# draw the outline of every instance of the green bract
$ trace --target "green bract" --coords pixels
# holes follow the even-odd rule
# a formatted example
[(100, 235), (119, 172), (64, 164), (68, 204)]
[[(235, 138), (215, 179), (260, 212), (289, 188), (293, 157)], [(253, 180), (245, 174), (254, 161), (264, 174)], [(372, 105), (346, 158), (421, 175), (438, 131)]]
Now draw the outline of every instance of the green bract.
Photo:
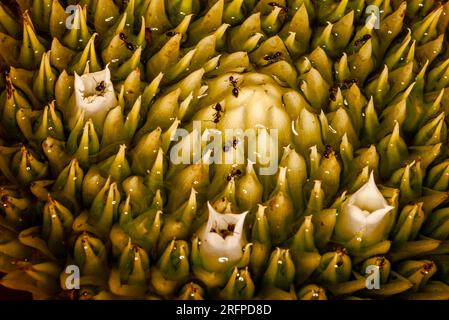
[[(448, 151), (449, 73), (447, 30), (449, 22), (449, 2), (432, 0), (394, 1), (352, 0), (342, 1), (276, 0), (82, 0), (18, 0), (0, 4), (0, 162), (0, 285), (31, 292), (35, 299), (73, 298), (78, 299), (295, 299), (360, 298), (449, 299), (449, 155)], [(211, 137), (219, 148), (208, 148)]]

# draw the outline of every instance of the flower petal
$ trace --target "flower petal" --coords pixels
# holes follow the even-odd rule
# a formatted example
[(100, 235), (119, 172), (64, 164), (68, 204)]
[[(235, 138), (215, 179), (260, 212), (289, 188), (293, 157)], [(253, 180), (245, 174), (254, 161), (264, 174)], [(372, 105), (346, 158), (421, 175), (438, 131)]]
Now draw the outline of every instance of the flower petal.
[[(207, 269), (217, 271), (222, 270), (234, 265), (243, 255), (242, 247), (243, 248), (242, 234), (244, 222), (247, 212), (240, 214), (219, 214), (208, 201), (209, 217), (208, 222), (203, 230), (201, 240), (200, 252), (203, 264)], [(233, 232), (224, 236), (219, 231), (228, 230), (229, 225), (234, 225)]]
[(367, 218), (363, 212), (360, 208), (351, 204), (347, 203), (342, 205), (342, 209), (338, 217), (338, 222), (336, 225), (336, 231), (335, 229), (337, 239), (343, 241), (347, 241), (353, 238), (354, 234), (355, 234), (361, 230), (366, 226), (366, 220)]
[(112, 108), (116, 106), (117, 101), (112, 82), (111, 81), (111, 73), (107, 65), (104, 70), (92, 73), (85, 74), (80, 77), (75, 71), (75, 76), (74, 89), (76, 106), (80, 109), (85, 110), (87, 118), (93, 118), (94, 122), (101, 124), (108, 111)]
[(368, 210), (366, 211), (372, 212), (376, 210), (384, 208), (387, 204), (384, 198), (377, 187), (374, 178), (373, 172), (372, 171), (368, 182), (364, 185), (352, 195), (351, 195), (349, 199), (349, 203), (354, 205), (358, 207), (363, 210)]

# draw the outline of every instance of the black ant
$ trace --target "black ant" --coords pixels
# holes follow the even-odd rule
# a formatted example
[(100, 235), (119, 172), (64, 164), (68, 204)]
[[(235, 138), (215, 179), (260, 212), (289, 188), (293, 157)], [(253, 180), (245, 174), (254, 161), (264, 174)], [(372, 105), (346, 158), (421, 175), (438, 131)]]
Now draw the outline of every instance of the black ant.
[(230, 76), (229, 79), (230, 82), (233, 87), (232, 91), (232, 95), (235, 97), (238, 97), (239, 95), (239, 89), (237, 85), (238, 79), (236, 79), (232, 76)]
[(122, 31), (119, 35), (119, 37), (124, 43), (128, 50), (133, 51), (135, 49), (133, 44), (132, 43), (127, 41), (127, 37)]
[(221, 118), (221, 114), (218, 112), (214, 114), (214, 119), (212, 121), (217, 124), (217, 122), (218, 124)]
[(172, 37), (176, 35), (178, 33), (173, 31), (169, 31), (167, 32), (166, 33), (167, 38), (168, 37)]
[(370, 39), (371, 39), (371, 35), (367, 34), (364, 35), (359, 39), (354, 42), (354, 45), (357, 46), (362, 45)]
[(233, 139), (232, 143), (230, 144), (232, 145), (226, 144), (223, 146), (223, 151), (226, 152), (230, 150), (228, 149), (232, 146), (235, 150), (237, 147), (238, 141), (237, 139)]
[(94, 82), (95, 80), (96, 84), (95, 90), (98, 92), (102, 95), (104, 94), (106, 89), (106, 85), (105, 81), (101, 80), (103, 81), (97, 82), (95, 78), (94, 77)]
[(227, 182), (232, 180), (232, 178), (237, 177), (237, 178), (241, 176), (242, 172), (240, 169), (236, 169), (234, 172), (234, 168), (226, 177)]
[(13, 85), (12, 80), (10, 76), (9, 71), (7, 72), (5, 72), (6, 90), (8, 100), (9, 99), (13, 96), (15, 89)]
[(353, 84), (357, 84), (359, 80), (355, 79), (346, 79), (342, 81), (344, 82), (338, 83), (337, 83), (329, 89), (329, 92), (330, 98), (332, 101), (336, 101), (336, 96), (338, 92), (338, 88), (349, 89)]
[(278, 52), (275, 53), (271, 55), (265, 55), (263, 59), (269, 63), (269, 64), (277, 62), (282, 55), (282, 53), (278, 51)]
[(335, 86), (332, 86), (329, 90), (330, 99), (333, 101), (336, 101), (336, 94), (337, 96), (339, 86), (337, 85), (333, 85)]
[(217, 103), (214, 107), (213, 105), (213, 109), (217, 111), (214, 114), (214, 119), (212, 120), (214, 123), (218, 123), (220, 121), (221, 117), (221, 112), (223, 112), (223, 109), (220, 103)]
[(271, 55), (267, 55), (263, 58), (268, 61), (269, 60), (275, 59), (280, 57), (282, 54), (283, 53), (279, 51), (277, 52), (270, 56)]
[(215, 227), (214, 226), (211, 230), (211, 232), (214, 232), (220, 235), (224, 239), (228, 236), (232, 236), (234, 233), (235, 228), (235, 224), (228, 224), (227, 228), (222, 230)]
[(232, 147), (235, 149), (236, 149), (238, 142), (238, 140), (237, 139), (233, 139), (232, 143)]
[(105, 83), (104, 81), (100, 81), (100, 84), (99, 82), (95, 89), (96, 91), (103, 92), (106, 88)]
[(220, 103), (218, 103), (212, 108), (218, 112), (222, 112), (223, 110), (223, 109)]
[(356, 79), (347, 79), (343, 81), (344, 86), (348, 89), (354, 84), (357, 84), (358, 82), (358, 80)]
[(434, 265), (431, 261), (430, 263), (426, 263), (423, 267), (423, 268), (420, 272), (421, 274), (426, 275), (431, 271), (434, 266)]
[(288, 14), (288, 8), (279, 4), (275, 2), (269, 2), (268, 5), (272, 7), (278, 7), (282, 9), (281, 12), (282, 13), (286, 14), (287, 12)]
[(325, 151), (324, 151), (323, 155), (325, 158), (329, 158), (332, 153), (333, 153), (333, 149), (331, 145), (326, 145), (325, 147)]
[(232, 75), (231, 77), (230, 75), (229, 80), (232, 86), (235, 86), (233, 87), (237, 86), (237, 83), (238, 79), (235, 79)]
[(131, 51), (134, 51), (134, 45), (132, 43), (128, 42), (126, 44), (127, 49)]

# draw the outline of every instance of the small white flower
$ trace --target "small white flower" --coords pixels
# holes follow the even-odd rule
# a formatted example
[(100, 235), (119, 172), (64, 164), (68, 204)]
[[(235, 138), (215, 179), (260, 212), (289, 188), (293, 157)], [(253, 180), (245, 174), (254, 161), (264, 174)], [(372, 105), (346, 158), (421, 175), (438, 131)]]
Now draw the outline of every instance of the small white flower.
[(200, 252), (203, 264), (208, 270), (215, 271), (225, 270), (239, 261), (243, 254), (243, 241), (242, 237), (244, 221), (248, 211), (240, 214), (222, 214), (217, 212), (208, 201), (209, 216), (208, 221), (201, 235), (201, 241)]
[(335, 234), (337, 241), (344, 242), (350, 241), (356, 238), (363, 246), (367, 246), (375, 244), (385, 239), (389, 231), (391, 216), (391, 212), (394, 207), (388, 205), (386, 201), (377, 187), (374, 178), (372, 171), (368, 182), (353, 194), (349, 196), (347, 200), (342, 204), (341, 211), (338, 217), (335, 230)]
[(107, 65), (105, 69), (97, 72), (85, 74), (80, 77), (75, 71), (75, 79), (74, 83), (75, 93), (75, 101), (78, 109), (84, 110), (86, 118), (91, 118), (100, 125), (101, 125), (108, 111), (117, 105), (117, 101), (113, 86), (111, 79), (111, 74)]

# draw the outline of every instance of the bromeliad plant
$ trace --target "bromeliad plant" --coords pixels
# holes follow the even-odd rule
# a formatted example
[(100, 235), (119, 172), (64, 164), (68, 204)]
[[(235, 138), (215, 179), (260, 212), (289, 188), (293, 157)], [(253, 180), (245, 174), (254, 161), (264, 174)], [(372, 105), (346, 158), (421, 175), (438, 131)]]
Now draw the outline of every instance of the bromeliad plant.
[[(352, 298), (449, 299), (449, 164), (447, 123), (449, 74), (448, 44), (449, 2), (431, 0), (393, 1), (225, 0), (95, 0), (73, 1), (51, 0), (18, 0), (0, 4), (0, 65), (3, 75), (0, 84), (0, 257), (1, 286), (32, 292), (34, 299), (74, 298), (79, 299), (254, 299), (331, 299)], [(247, 154), (248, 141), (235, 136), (223, 142), (223, 148), (198, 155), (190, 149), (191, 163), (174, 162), (170, 155), (181, 145), (204, 146), (207, 135), (228, 130), (256, 130), (258, 144), (254, 154)], [(276, 174), (261, 174), (274, 150), (278, 152)], [(189, 135), (180, 141), (173, 141), (181, 128)], [(380, 287), (366, 286), (376, 276)], [(195, 120), (201, 123), (202, 132), (194, 132)], [(234, 159), (230, 162), (210, 161), (218, 158)]]

